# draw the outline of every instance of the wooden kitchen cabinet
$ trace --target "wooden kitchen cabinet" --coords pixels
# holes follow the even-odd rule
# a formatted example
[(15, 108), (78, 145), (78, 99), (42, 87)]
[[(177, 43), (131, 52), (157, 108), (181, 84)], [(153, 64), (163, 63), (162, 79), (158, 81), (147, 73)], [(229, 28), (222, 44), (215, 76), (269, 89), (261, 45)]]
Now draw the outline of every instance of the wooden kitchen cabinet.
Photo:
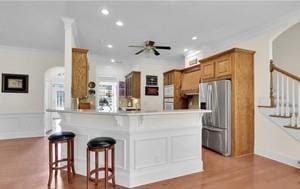
[(180, 78), (181, 76), (180, 70), (170, 70), (172, 71), (165, 72), (164, 75), (164, 85), (172, 85), (176, 82), (182, 78)]
[(199, 65), (201, 65), (201, 79), (210, 79), (215, 77), (215, 70), (214, 61), (209, 61), (207, 62), (203, 62)]
[(205, 82), (226, 79), (231, 80), (231, 141), (232, 156), (240, 156), (254, 153), (254, 55), (254, 51), (236, 48), (234, 48), (200, 60), (202, 73), (201, 78), (201, 82)]
[(175, 70), (171, 70), (164, 73), (164, 86), (171, 85), (173, 85), (173, 97), (165, 97), (165, 93), (164, 96), (164, 98), (173, 98), (174, 102), (174, 109), (182, 109), (187, 108), (187, 103), (186, 99), (182, 98), (181, 95), (181, 88), (182, 74), (182, 70), (181, 70), (173, 69)]
[(228, 76), (231, 75), (231, 57), (230, 55), (226, 55), (224, 56), (223, 56), (215, 60), (215, 76), (218, 77)]
[(73, 48), (72, 51), (72, 84), (71, 89), (72, 97), (75, 98), (79, 98), (86, 97), (87, 95), (88, 74), (88, 65), (87, 54), (88, 50), (86, 49)]
[(141, 73), (136, 71), (134, 71), (125, 76), (125, 87), (126, 95), (127, 97), (140, 98), (140, 94), (141, 88), (140, 89), (141, 83)]

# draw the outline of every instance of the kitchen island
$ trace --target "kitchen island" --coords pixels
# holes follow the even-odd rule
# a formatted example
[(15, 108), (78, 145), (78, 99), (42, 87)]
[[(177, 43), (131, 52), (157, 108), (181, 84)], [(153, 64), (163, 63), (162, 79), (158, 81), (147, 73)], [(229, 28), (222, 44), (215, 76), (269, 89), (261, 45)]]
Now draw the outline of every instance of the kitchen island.
[[(86, 175), (86, 145), (89, 140), (95, 137), (106, 136), (115, 138), (117, 142), (116, 147), (116, 184), (129, 188), (189, 174), (203, 171), (203, 167), (201, 150), (202, 142), (202, 114), (211, 111), (201, 110), (180, 110), (156, 112), (113, 112), (109, 113), (93, 111), (67, 110), (46, 110), (49, 112), (57, 112), (60, 116), (62, 129), (72, 131), (76, 133), (75, 142), (75, 168), (77, 172), (82, 175)], [(65, 155), (64, 147), (61, 154)], [(102, 163), (104, 156), (100, 155)]]

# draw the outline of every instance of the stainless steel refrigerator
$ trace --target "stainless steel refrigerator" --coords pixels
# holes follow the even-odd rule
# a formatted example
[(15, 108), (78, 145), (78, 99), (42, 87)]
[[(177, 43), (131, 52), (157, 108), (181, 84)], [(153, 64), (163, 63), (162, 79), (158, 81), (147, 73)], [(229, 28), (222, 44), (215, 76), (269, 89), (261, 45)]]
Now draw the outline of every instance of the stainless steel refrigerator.
[(199, 103), (200, 109), (212, 110), (212, 113), (204, 114), (203, 119), (202, 141), (202, 145), (225, 156), (231, 155), (231, 80), (219, 80), (221, 81), (216, 81), (204, 83), (200, 83), (199, 92)]

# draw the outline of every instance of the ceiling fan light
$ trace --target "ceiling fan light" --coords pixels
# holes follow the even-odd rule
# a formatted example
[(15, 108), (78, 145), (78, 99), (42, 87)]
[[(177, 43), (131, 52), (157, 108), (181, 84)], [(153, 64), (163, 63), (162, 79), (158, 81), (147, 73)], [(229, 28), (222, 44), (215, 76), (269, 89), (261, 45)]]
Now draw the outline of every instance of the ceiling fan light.
[(103, 8), (103, 10), (102, 8), (100, 12), (103, 13), (101, 14), (105, 16), (109, 15), (109, 11), (107, 9)]
[(117, 20), (115, 24), (120, 27), (121, 27), (125, 24), (121, 21), (119, 19), (118, 22)]

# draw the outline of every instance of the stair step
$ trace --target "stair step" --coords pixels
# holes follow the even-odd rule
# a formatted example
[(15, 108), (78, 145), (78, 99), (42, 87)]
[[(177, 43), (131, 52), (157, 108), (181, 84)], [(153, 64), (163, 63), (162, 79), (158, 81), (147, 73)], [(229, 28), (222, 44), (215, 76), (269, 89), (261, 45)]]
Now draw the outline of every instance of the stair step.
[(300, 130), (300, 127), (296, 126), (292, 126), (291, 125), (287, 126), (284, 126), (285, 128), (294, 129)]
[(275, 108), (275, 106), (272, 106), (268, 105), (270, 106), (262, 105), (257, 106), (260, 108)]
[(274, 115), (270, 115), (270, 117), (284, 118), (291, 118), (293, 116), (286, 116)]

